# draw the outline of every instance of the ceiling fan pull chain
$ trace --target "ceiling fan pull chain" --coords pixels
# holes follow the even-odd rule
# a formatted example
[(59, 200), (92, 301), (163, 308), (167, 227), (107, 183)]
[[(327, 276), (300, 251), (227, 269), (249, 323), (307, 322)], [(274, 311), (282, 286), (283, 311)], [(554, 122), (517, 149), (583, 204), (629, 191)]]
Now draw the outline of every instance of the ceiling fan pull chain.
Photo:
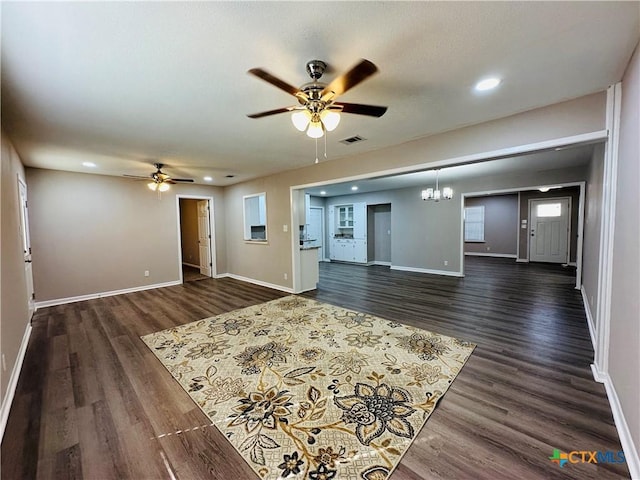
[(327, 135), (328, 135), (325, 131), (324, 140), (324, 158), (327, 159)]
[(316, 165), (319, 161), (318, 156), (318, 144), (317, 146), (318, 141), (316, 137), (315, 142), (315, 154), (316, 152), (315, 159), (315, 160)]

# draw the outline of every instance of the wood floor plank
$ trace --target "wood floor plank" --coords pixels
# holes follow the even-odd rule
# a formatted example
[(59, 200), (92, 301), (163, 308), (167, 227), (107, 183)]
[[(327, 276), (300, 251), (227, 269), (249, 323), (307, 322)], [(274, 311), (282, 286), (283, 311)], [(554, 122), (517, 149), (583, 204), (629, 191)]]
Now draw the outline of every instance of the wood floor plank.
[[(548, 460), (554, 449), (615, 451), (622, 450), (603, 386), (594, 381), (589, 367), (594, 358), (580, 293), (575, 290), (575, 270), (557, 265), (517, 264), (510, 259), (466, 258), (464, 279), (337, 263), (321, 263), (319, 288), (304, 296), (476, 343), (476, 349), (392, 475), (391, 480), (444, 479), (629, 479), (626, 464), (582, 464), (559, 467)], [(2, 479), (155, 479), (159, 478), (241, 480), (257, 478), (253, 472), (143, 343), (139, 336), (285, 296), (282, 292), (228, 278), (198, 280), (180, 285), (40, 309), (33, 318), (33, 330), (1, 447)]]

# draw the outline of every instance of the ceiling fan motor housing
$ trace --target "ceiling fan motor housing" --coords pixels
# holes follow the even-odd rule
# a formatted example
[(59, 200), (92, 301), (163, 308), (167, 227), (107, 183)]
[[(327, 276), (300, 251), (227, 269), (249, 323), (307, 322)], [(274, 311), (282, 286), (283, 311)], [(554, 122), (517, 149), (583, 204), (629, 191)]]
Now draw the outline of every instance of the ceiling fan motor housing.
[(325, 71), (327, 67), (326, 63), (320, 60), (312, 60), (307, 63), (306, 69), (308, 73), (312, 79), (317, 80), (322, 76)]

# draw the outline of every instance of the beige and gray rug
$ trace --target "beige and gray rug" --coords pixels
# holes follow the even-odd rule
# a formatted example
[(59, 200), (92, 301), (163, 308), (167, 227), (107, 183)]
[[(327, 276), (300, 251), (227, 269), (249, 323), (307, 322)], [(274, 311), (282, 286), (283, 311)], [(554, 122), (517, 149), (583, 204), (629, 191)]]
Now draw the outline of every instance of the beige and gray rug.
[(143, 340), (168, 370), (260, 477), (322, 480), (339, 479), (384, 480), (396, 466), (470, 355), (475, 345), (391, 321), (297, 296), (289, 296), (280, 299), (144, 336)]

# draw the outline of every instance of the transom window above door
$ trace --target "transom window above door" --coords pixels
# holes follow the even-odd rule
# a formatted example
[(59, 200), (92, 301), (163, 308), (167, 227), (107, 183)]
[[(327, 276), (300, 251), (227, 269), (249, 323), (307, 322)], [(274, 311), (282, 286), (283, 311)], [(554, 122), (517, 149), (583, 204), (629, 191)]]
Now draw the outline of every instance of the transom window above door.
[(537, 205), (537, 212), (536, 210), (537, 217), (561, 217), (561, 203), (546, 203)]

